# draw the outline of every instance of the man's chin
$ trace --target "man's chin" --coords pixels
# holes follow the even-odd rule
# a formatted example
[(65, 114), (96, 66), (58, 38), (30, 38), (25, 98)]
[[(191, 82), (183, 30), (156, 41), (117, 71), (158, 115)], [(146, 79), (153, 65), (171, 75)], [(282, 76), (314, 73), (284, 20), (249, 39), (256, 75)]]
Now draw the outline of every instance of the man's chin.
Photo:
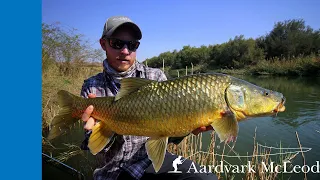
[(120, 72), (122, 72), (126, 71), (131, 67), (130, 64), (125, 64), (127, 65), (122, 65), (118, 66), (116, 70)]

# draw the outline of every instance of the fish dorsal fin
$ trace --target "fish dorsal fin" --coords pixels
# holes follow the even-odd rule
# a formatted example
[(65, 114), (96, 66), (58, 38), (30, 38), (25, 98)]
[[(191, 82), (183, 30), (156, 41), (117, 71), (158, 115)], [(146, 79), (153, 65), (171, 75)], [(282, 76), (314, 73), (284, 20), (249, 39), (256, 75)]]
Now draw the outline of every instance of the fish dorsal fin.
[(141, 87), (154, 81), (152, 80), (140, 78), (134, 78), (130, 77), (132, 78), (125, 78), (120, 81), (121, 87), (119, 92), (115, 97), (115, 101), (116, 101), (125, 96), (137, 90)]

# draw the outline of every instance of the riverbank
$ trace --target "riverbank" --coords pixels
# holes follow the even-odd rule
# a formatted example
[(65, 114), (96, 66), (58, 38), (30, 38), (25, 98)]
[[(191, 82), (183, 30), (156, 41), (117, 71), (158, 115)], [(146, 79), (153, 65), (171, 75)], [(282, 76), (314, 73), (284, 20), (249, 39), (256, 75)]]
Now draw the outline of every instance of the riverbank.
[(209, 69), (207, 65), (202, 65), (196, 66), (192, 69), (191, 67), (187, 67), (187, 72), (186, 74), (186, 69), (173, 69), (165, 68), (165, 71), (168, 76), (174, 78), (174, 77), (183, 76), (187, 74), (193, 74), (202, 73), (214, 72), (227, 74), (234, 75), (232, 74), (243, 75), (258, 75), (281, 76), (320, 76), (320, 56), (309, 56), (307, 57), (298, 58), (290, 60), (281, 60), (277, 59), (268, 61), (266, 60), (260, 61), (253, 65), (241, 69), (225, 68), (213, 69)]

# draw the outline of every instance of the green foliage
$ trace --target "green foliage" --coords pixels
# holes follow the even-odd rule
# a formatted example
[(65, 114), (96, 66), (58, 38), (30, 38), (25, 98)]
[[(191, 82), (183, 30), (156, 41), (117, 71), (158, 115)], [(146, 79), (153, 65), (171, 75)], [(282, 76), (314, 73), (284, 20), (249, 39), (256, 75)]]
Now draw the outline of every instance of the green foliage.
[(145, 63), (147, 63), (148, 66), (157, 67), (162, 67), (163, 61), (164, 60), (166, 67), (171, 67), (174, 61), (176, 53), (174, 52), (172, 52), (172, 53), (168, 51), (168, 52), (161, 53), (158, 57), (154, 57), (146, 60)]
[(215, 64), (213, 64), (217, 67), (230, 68), (242, 68), (248, 65), (251, 65), (264, 58), (262, 49), (258, 48), (256, 44), (255, 40), (251, 38), (249, 39), (245, 39), (243, 35), (239, 36), (237, 36), (233, 39), (230, 39), (229, 42), (223, 44), (217, 47), (217, 50), (212, 53), (211, 59), (215, 59)]
[(263, 50), (257, 46), (255, 40), (251, 38), (246, 40), (243, 35), (241, 35), (229, 40), (229, 42), (221, 44), (222, 45), (206, 46), (202, 45), (201, 47), (197, 47), (185, 46), (179, 51), (168, 52), (162, 53), (157, 57), (153, 57), (145, 61), (149, 66), (156, 67), (162, 67), (163, 59), (166, 67), (170, 67), (173, 69), (179, 69), (184, 68), (191, 65), (198, 66), (198, 65), (205, 69), (209, 67), (213, 68), (217, 67), (238, 68), (245, 67), (243, 66), (257, 63), (255, 62), (264, 58)]
[[(242, 71), (234, 71), (238, 73), (242, 72), (246, 73), (251, 72), (256, 74), (263, 73), (272, 73), (280, 75), (286, 74), (295, 75), (302, 75), (311, 74), (311, 72), (318, 72), (319, 68), (314, 62), (304, 59), (313, 59), (319, 56), (320, 52), (320, 30), (315, 31), (310, 27), (305, 25), (304, 21), (294, 19), (276, 23), (270, 33), (255, 39), (252, 38), (246, 39), (243, 35), (237, 36), (227, 42), (220, 44), (197, 47), (185, 46), (179, 51), (175, 50), (172, 52), (168, 51), (146, 60), (148, 66), (161, 68), (164, 60), (165, 68), (169, 68), (169, 74), (177, 74), (176, 69), (184, 70), (187, 66), (189, 70), (192, 65), (197, 68), (193, 68), (195, 73), (211, 71), (208, 69), (215, 69), (222, 72), (230, 72), (240, 68)], [(288, 61), (288, 64), (279, 64), (280, 61)], [(256, 67), (251, 71), (246, 70), (252, 66)], [(281, 67), (290, 69), (285, 70), (281, 70)], [(271, 69), (270, 64), (273, 64)]]
[(307, 56), (313, 53), (319, 53), (320, 47), (319, 40), (320, 36), (319, 31), (314, 31), (310, 26), (306, 26), (304, 20), (289, 20), (282, 22), (277, 22), (274, 26), (273, 30), (268, 34), (266, 36), (259, 39), (259, 46), (265, 50), (266, 55), (266, 59), (278, 58), (281, 59), (291, 59), (300, 56)]
[(294, 60), (288, 60), (284, 61), (277, 58), (272, 61), (272, 63), (269, 62), (271, 61), (264, 60), (260, 61), (257, 65), (250, 68), (249, 67), (248, 73), (258, 75), (265, 74), (270, 75), (284, 75), (301, 76), (299, 75), (307, 76), (311, 75), (312, 76), (319, 76), (320, 74), (320, 59), (319, 57), (314, 55), (309, 55), (311, 56), (295, 58)]

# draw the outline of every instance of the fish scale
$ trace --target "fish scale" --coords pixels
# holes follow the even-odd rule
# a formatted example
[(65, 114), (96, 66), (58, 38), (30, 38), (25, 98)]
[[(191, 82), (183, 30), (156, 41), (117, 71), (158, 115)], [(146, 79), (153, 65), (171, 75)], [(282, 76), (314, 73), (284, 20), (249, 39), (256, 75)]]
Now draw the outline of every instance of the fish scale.
[[(167, 129), (163, 129), (156, 135), (160, 136), (165, 133), (169, 133), (173, 136), (181, 136), (191, 129), (201, 125), (209, 125), (206, 118), (210, 115), (209, 111), (215, 111), (218, 101), (215, 101), (216, 97), (220, 97), (223, 95), (209, 90), (209, 88), (203, 88), (198, 85), (197, 81), (201, 81), (201, 77), (195, 78), (187, 78), (171, 83), (174, 81), (158, 82), (154, 82), (149, 85), (142, 88), (129, 96), (130, 98), (122, 97), (115, 106), (121, 107), (124, 103), (128, 105), (116, 114), (114, 120), (113, 124), (117, 123), (120, 125), (116, 130), (123, 134), (137, 133), (135, 132), (125, 132), (125, 130), (121, 128), (128, 124), (132, 121), (136, 122), (141, 121), (140, 123), (135, 123), (131, 125), (132, 131), (136, 130), (143, 131), (146, 135), (151, 136), (158, 132), (156, 127), (167, 127)], [(175, 132), (177, 123), (186, 132)], [(208, 78), (205, 84), (213, 86), (211, 78)], [(154, 107), (147, 103), (148, 99), (152, 99)], [(171, 92), (178, 92), (179, 98), (175, 98), (176, 94)], [(180, 124), (188, 124), (185, 126)], [(142, 130), (146, 128), (150, 130)], [(225, 84), (226, 87), (229, 84)], [(150, 109), (147, 111), (144, 109)]]

